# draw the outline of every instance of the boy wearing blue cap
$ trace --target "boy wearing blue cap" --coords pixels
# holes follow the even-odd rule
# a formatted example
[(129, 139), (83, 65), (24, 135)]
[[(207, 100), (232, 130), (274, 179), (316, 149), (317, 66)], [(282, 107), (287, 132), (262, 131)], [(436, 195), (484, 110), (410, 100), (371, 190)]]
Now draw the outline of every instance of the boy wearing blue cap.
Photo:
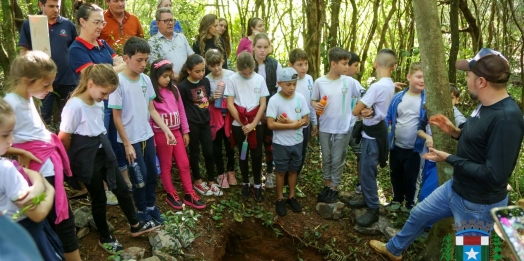
[[(309, 107), (304, 96), (295, 92), (298, 78), (298, 74), (294, 68), (286, 67), (278, 76), (278, 81), (281, 91), (277, 94), (270, 98), (267, 109), (266, 114), (269, 129), (273, 130), (273, 157), (275, 165), (275, 171), (277, 178), (277, 194), (276, 211), (279, 216), (285, 216), (287, 211), (286, 208), (286, 202), (290, 205), (293, 212), (301, 212), (302, 208), (295, 197), (295, 188), (297, 177), (297, 172), (300, 167), (302, 158), (303, 126), (307, 126), (309, 122)], [(284, 178), (287, 171), (288, 177), (289, 190), (288, 199), (284, 202), (283, 192)]]

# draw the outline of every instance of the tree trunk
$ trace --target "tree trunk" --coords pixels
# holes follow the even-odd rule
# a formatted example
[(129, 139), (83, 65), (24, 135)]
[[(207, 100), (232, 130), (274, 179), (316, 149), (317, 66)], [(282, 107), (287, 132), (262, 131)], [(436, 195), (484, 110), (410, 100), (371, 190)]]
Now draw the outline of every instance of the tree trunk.
[(352, 13), (351, 19), (350, 32), (350, 43), (351, 43), (350, 47), (350, 51), (356, 52), (355, 45), (356, 45), (357, 29), (357, 25), (358, 19), (357, 15), (358, 11), (357, 7), (356, 2), (355, 0), (350, 0)]
[(448, 75), (450, 83), (456, 83), (456, 73), (455, 62), (456, 64), (459, 48), (459, 0), (451, 0), (450, 7), (450, 22), (451, 40), (451, 44), (449, 57), (448, 62)]
[[(331, 12), (330, 11), (331, 20), (329, 30), (328, 43), (329, 43), (327, 50), (338, 45), (338, 39), (339, 23), (339, 19), (341, 0), (330, 0), (331, 4), (330, 6)], [(329, 67), (329, 63), (325, 63), (324, 66), (324, 71), (327, 71)]]
[(380, 38), (378, 45), (378, 50), (382, 49), (383, 46), (385, 41), (386, 34), (389, 28), (389, 25), (390, 21), (397, 9), (397, 8), (396, 4), (397, 0), (392, 0), (391, 4), (391, 8), (386, 18), (385, 18), (381, 33)]
[[(514, 21), (514, 22), (518, 29), (520, 33), (521, 46), (520, 57), (520, 63), (519, 61), (520, 69), (520, 76), (521, 84), (524, 83), (524, 70), (523, 72), (524, 66), (524, 60), (523, 62), (524, 54), (523, 55), (524, 47), (524, 29), (519, 22), (516, 17), (515, 12), (515, 7), (513, 3), (513, 0), (507, 0), (507, 2), (511, 11), (511, 15)], [(524, 91), (522, 91), (521, 96), (521, 110), (524, 111)]]
[(380, 0), (374, 0), (373, 5), (373, 16), (369, 32), (363, 49), (360, 67), (359, 82), (361, 77), (365, 71), (365, 65), (368, 54), (369, 48), (374, 36), (377, 27), (378, 21), (378, 9), (380, 5)]
[(324, 22), (324, 12), (325, 0), (307, 0), (306, 3), (307, 22), (306, 36), (304, 39), (304, 50), (308, 53), (309, 57), (309, 68), (308, 73), (315, 79), (320, 76), (320, 63), (321, 59), (320, 54), (320, 45), (322, 37), (322, 26)]
[(10, 65), (16, 56), (15, 32), (14, 17), (14, 9), (16, 2), (15, 0), (2, 0), (1, 2), (3, 26), (2, 27), (3, 40), (1, 41), (0, 56), (0, 62), (5, 76), (9, 75)]
[[(441, 35), (433, 32), (440, 32), (440, 26), (437, 9), (437, 1), (414, 0), (414, 8), (415, 20), (424, 74), (424, 78), (426, 89), (426, 106), (428, 117), (437, 113), (441, 113), (451, 119), (453, 115), (451, 100), (449, 97), (449, 82), (446, 68), (444, 47)], [(427, 237), (425, 250), (421, 253), (423, 260), (440, 260), (440, 249), (442, 237), (453, 232), (449, 218), (436, 223), (432, 228), (429, 236)], [(455, 144), (451, 137), (436, 127), (432, 129), (435, 148), (451, 153), (455, 152)], [(449, 164), (445, 163), (437, 163), (439, 186), (451, 178), (453, 169)]]
[(477, 20), (471, 12), (469, 8), (466, 0), (460, 0), (459, 7), (463, 14), (468, 24), (469, 28), (469, 32), (471, 36), (473, 45), (473, 53), (477, 53), (482, 47), (482, 35), (480, 31), (480, 29), (478, 25)]

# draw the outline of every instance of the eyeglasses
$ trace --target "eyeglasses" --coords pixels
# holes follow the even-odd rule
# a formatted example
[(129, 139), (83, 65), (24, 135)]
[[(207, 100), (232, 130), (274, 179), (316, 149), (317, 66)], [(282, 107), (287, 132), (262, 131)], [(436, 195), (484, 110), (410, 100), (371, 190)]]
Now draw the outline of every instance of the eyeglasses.
[(166, 19), (162, 20), (157, 20), (163, 22), (166, 24), (174, 23), (176, 20), (177, 19)]
[(103, 20), (92, 20), (91, 22), (97, 27), (102, 26), (102, 28), (106, 26), (107, 22)]

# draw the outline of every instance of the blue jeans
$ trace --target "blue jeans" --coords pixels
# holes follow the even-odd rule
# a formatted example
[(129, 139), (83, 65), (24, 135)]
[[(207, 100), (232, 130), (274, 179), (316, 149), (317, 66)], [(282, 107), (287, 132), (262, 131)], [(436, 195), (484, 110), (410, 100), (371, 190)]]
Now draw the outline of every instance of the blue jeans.
[(104, 125), (107, 131), (108, 138), (111, 143), (113, 151), (115, 154), (120, 171), (127, 170), (127, 162), (125, 156), (125, 152), (122, 148), (121, 144), (117, 142), (117, 130), (115, 126), (113, 116), (112, 109), (108, 107), (108, 101), (104, 99)]
[(453, 179), (450, 179), (431, 193), (428, 197), (418, 204), (411, 210), (409, 218), (400, 232), (388, 242), (386, 246), (389, 252), (397, 256), (401, 255), (404, 250), (423, 232), (424, 228), (442, 219), (453, 216), (455, 223), (459, 223), (465, 220), (475, 220), (476, 222), (494, 223), (490, 213), (491, 209), (497, 207), (506, 206), (508, 201), (508, 197), (501, 201), (490, 205), (475, 204), (464, 199), (454, 192), (452, 188)]
[[(157, 185), (156, 152), (154, 144), (154, 138), (152, 137), (145, 141), (132, 144), (136, 154), (135, 162), (137, 162), (142, 176), (145, 183), (145, 187), (139, 188), (133, 185), (133, 198), (138, 211), (145, 211), (147, 207), (151, 207), (155, 206), (156, 200), (156, 194), (155, 192)], [(133, 168), (131, 166), (128, 171), (132, 184), (138, 184)], [(121, 149), (125, 151), (123, 144), (120, 143)]]
[(378, 143), (376, 139), (372, 139), (362, 138), (361, 142), (362, 146), (360, 161), (360, 182), (365, 201), (368, 207), (374, 209), (378, 209), (380, 204), (378, 196), (378, 190), (376, 176), (377, 178), (378, 171), (377, 167), (379, 159), (379, 148)]

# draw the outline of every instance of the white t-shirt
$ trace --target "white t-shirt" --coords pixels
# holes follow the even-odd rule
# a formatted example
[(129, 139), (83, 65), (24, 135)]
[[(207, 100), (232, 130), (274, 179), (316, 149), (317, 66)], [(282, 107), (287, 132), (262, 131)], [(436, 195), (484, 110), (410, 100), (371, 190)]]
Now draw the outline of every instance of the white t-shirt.
[[(293, 98), (287, 99), (283, 97), (279, 92), (274, 95), (270, 98), (266, 112), (266, 117), (275, 119), (285, 112), (288, 118), (294, 121), (298, 120), (309, 113), (309, 107), (303, 95), (296, 92)], [(290, 129), (286, 130), (273, 130), (273, 143), (285, 146), (292, 146), (301, 143), (303, 140), (303, 133), (302, 129), (294, 130), (296, 129)]]
[[(4, 99), (12, 108), (15, 114), (16, 119), (16, 123), (13, 131), (14, 141), (15, 144), (38, 140), (38, 141), (51, 142), (51, 133), (48, 131), (37, 110), (32, 97), (28, 100), (14, 93), (7, 93)], [(55, 175), (53, 162), (49, 159), (43, 163), (41, 169), (38, 171), (45, 177), (49, 177)]]
[[(6, 211), (5, 215), (10, 219), (16, 212), (21, 210), (12, 202), (18, 200), (19, 192), (28, 188), (29, 187), (27, 182), (11, 161), (0, 157), (0, 211)], [(24, 215), (19, 218), (15, 221), (23, 220), (26, 216)]]
[(84, 136), (95, 137), (106, 133), (103, 117), (104, 117), (104, 106), (103, 102), (95, 102), (92, 106), (85, 103), (79, 98), (73, 97), (66, 104), (62, 112), (61, 118), (60, 131), (71, 134), (76, 134)]
[[(299, 93), (303, 95), (308, 105), (310, 113), (309, 114), (309, 122), (313, 125), (318, 125), (316, 113), (312, 107), (311, 103), (311, 99), (313, 91), (313, 85), (314, 81), (310, 75), (306, 74), (302, 79), (298, 79), (296, 89), (295, 88), (296, 93)], [(279, 92), (283, 89), (279, 86), (277, 90), (277, 92)], [(306, 129), (309, 125), (307, 126), (302, 127)]]
[[(137, 81), (133, 81), (129, 79), (121, 73), (119, 73), (119, 86), (109, 97), (108, 108), (121, 109), (122, 122), (127, 136), (131, 144), (147, 140), (154, 135), (149, 121), (150, 117), (149, 110), (149, 104), (156, 96), (150, 78), (146, 75), (142, 73)], [(116, 140), (121, 143), (123, 143), (119, 133)]]
[[(266, 77), (266, 73), (265, 64), (259, 64), (258, 67), (258, 72), (256, 72), (264, 78), (265, 81)], [(282, 70), (283, 70), (282, 65), (277, 61), (276, 78), (278, 81), (278, 76), (280, 75)]]
[(210, 83), (210, 89), (211, 93), (214, 93), (216, 91), (218, 83), (221, 81), (224, 81), (235, 73), (234, 71), (223, 69), (222, 72), (222, 77), (217, 79), (216, 79), (212, 76), (212, 72), (205, 76), (209, 79)]
[(335, 80), (329, 80), (325, 75), (316, 80), (313, 86), (313, 92), (311, 100), (319, 101), (325, 96), (327, 96), (327, 103), (323, 111), (318, 120), (319, 124), (319, 131), (334, 134), (344, 134), (349, 132), (355, 121), (353, 120), (352, 109), (355, 105), (358, 98), (363, 87), (351, 77), (342, 76)]
[[(363, 124), (367, 126), (372, 126), (376, 124), (385, 119), (389, 106), (394, 95), (395, 87), (392, 79), (388, 77), (384, 77), (370, 86), (363, 98), (362, 96), (361, 102), (368, 108), (372, 107), (374, 111), (374, 116), (368, 120), (367, 118), (363, 119)], [(375, 139), (365, 134), (363, 130), (362, 133), (363, 137), (370, 139)]]
[[(253, 75), (248, 79), (245, 78), (237, 72), (228, 78), (226, 80), (225, 96), (230, 96), (234, 97), (234, 103), (238, 106), (244, 107), (248, 112), (260, 105), (260, 98), (270, 96), (266, 84), (265, 79), (257, 73), (253, 73)], [(235, 120), (231, 123), (235, 126), (240, 126), (242, 125)], [(261, 124), (259, 121), (259, 125)]]
[(401, 148), (408, 149), (413, 149), (415, 141), (417, 137), (418, 127), (420, 118), (420, 114), (421, 94), (416, 95), (412, 95), (407, 92), (402, 96), (402, 101), (398, 104), (395, 131), (395, 145)]

